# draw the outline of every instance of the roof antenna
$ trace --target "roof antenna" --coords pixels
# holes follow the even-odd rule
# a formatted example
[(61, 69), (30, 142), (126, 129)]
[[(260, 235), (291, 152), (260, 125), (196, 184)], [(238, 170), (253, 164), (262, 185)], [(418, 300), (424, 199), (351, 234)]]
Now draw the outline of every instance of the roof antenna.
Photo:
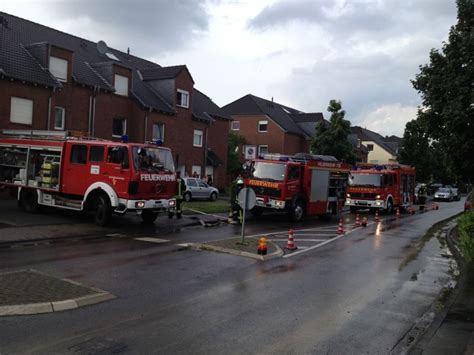
[(128, 46), (127, 51), (128, 56), (130, 53), (130, 48)]
[(274, 100), (273, 99), (273, 95), (271, 98), (272, 103)]

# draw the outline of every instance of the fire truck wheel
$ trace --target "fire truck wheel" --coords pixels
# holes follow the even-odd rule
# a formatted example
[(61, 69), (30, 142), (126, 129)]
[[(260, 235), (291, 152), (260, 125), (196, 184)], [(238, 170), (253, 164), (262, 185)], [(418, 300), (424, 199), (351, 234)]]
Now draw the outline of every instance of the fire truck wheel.
[(24, 189), (21, 193), (20, 198), (20, 207), (26, 212), (31, 213), (35, 213), (39, 211), (38, 198), (37, 194), (35, 190), (28, 189)]
[(187, 192), (183, 195), (184, 201), (189, 202), (190, 202), (192, 197), (191, 194), (192, 193)]
[(108, 224), (110, 221), (112, 213), (112, 209), (108, 197), (107, 197), (102, 194), (100, 194), (95, 198), (94, 207), (94, 219), (96, 224), (100, 226), (104, 226)]
[(300, 200), (296, 200), (292, 207), (291, 208), (291, 212), (290, 210), (292, 220), (295, 221), (300, 221), (303, 217), (304, 213), (303, 202)]
[(392, 214), (393, 212), (393, 203), (392, 199), (389, 199), (387, 203), (386, 213), (388, 214)]
[(144, 210), (141, 215), (141, 217), (144, 223), (147, 224), (152, 224), (157, 219), (158, 215), (158, 213), (156, 212), (145, 210)]

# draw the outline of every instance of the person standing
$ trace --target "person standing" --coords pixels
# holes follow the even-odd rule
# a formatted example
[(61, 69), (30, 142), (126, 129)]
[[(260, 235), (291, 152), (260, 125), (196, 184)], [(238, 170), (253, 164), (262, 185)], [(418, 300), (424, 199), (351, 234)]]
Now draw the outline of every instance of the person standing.
[(229, 214), (229, 223), (233, 224), (242, 223), (243, 219), (243, 211), (239, 204), (238, 197), (239, 192), (241, 191), (244, 186), (244, 182), (243, 178), (239, 175), (233, 183), (231, 187), (231, 194), (230, 198), (231, 206), (231, 210)]
[[(181, 172), (177, 170), (177, 181), (175, 194), (176, 204), (176, 218), (181, 220), (182, 216), (182, 209), (181, 205), (184, 197), (183, 196), (186, 189), (186, 185), (184, 181), (185, 180), (181, 178)], [(168, 216), (171, 220), (173, 218), (174, 214), (171, 210)]]

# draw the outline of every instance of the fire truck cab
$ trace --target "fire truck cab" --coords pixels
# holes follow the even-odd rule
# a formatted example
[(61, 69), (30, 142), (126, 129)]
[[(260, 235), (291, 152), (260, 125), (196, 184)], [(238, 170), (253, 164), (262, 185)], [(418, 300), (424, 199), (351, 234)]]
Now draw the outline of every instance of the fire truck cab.
[(350, 174), (346, 197), (346, 206), (349, 206), (352, 213), (360, 209), (383, 210), (389, 213), (393, 212), (394, 207), (406, 208), (410, 206), (414, 203), (415, 189), (415, 168), (409, 166), (398, 164), (389, 164), (385, 165), (367, 165), (355, 168)]
[(266, 154), (260, 159), (253, 160), (250, 164), (249, 177), (246, 181), (246, 185), (253, 188), (256, 194), (256, 205), (251, 212), (258, 217), (264, 210), (278, 210), (288, 212), (294, 221), (302, 220), (304, 215), (327, 215), (336, 214), (343, 208), (348, 174), (350, 170), (349, 166), (340, 162), (332, 156), (314, 155), (299, 153), (292, 156), (273, 154)]
[(27, 212), (36, 212), (41, 205), (80, 211), (93, 209), (95, 222), (100, 225), (108, 224), (112, 213), (123, 215), (130, 210), (139, 214), (146, 223), (151, 223), (157, 218), (158, 212), (174, 208), (176, 201), (172, 198), (175, 194), (176, 178), (171, 151), (167, 148), (149, 144), (127, 143), (71, 136), (68, 132), (4, 130), (0, 136), (0, 184), (18, 190), (18, 199), (20, 207)]

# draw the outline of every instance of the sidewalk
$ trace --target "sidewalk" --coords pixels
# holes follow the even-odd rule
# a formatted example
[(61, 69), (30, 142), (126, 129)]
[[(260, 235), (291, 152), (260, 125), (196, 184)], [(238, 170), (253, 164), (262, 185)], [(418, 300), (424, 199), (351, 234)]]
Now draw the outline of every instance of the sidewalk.
[(474, 263), (463, 267), (461, 277), (450, 300), (447, 305), (447, 309), (434, 321), (415, 346), (411, 349), (410, 354), (474, 354)]

